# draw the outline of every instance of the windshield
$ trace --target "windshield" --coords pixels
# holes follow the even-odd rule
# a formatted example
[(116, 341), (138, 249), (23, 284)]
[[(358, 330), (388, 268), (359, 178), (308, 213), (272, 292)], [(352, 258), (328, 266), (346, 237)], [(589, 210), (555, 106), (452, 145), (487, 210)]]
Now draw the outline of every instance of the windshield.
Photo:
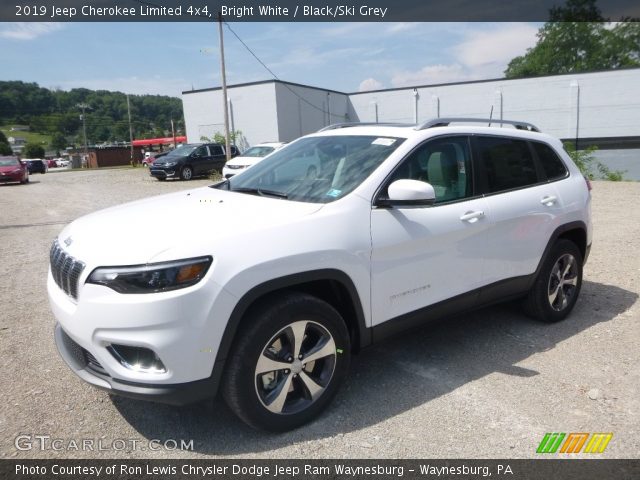
[(250, 148), (246, 151), (242, 153), (241, 157), (263, 157), (274, 151), (274, 147), (266, 146), (256, 146)]
[(336, 135), (303, 138), (275, 152), (264, 160), (242, 173), (215, 187), (253, 194), (276, 197), (296, 201), (318, 203), (329, 203), (345, 196), (362, 183), (404, 140), (399, 138), (370, 136), (353, 136)]
[(19, 165), (19, 161), (17, 159), (13, 158), (0, 158), (0, 166), (14, 166)]

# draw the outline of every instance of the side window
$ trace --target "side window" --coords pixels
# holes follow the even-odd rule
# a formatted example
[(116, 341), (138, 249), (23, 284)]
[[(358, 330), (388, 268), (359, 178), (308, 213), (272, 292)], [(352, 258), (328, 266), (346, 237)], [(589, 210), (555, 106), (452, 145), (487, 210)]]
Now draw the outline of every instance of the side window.
[(486, 175), (488, 193), (492, 193), (519, 188), (535, 184), (539, 182), (534, 161), (526, 141), (502, 137), (486, 137), (478, 136), (477, 141), (479, 153), (479, 160), (483, 167)]
[(565, 177), (567, 173), (567, 170), (564, 164), (555, 151), (549, 146), (545, 144), (536, 142), (531, 142), (548, 180), (553, 180)]
[(221, 146), (219, 145), (210, 145), (209, 147), (211, 154), (211, 156), (219, 156), (224, 155), (224, 152)]
[(389, 183), (401, 179), (412, 179), (430, 183), (434, 189), (437, 203), (452, 201), (471, 196), (472, 188), (471, 165), (468, 137), (462, 136), (460, 137), (448, 137), (432, 140), (420, 147), (404, 160), (393, 174)]
[(194, 151), (194, 156), (197, 157), (204, 157), (208, 156), (208, 151), (206, 146), (204, 145), (200, 146)]

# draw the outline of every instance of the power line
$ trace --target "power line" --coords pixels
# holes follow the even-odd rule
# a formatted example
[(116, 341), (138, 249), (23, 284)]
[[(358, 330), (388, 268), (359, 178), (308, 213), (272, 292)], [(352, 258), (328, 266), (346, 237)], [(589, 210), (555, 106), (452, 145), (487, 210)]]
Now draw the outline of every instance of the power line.
[(261, 60), (230, 26), (227, 22), (223, 22), (229, 30), (245, 48), (275, 79), (279, 81), (294, 95), (302, 101), (317, 110), (327, 114), (331, 117), (332, 116), (338, 118), (343, 118), (343, 115), (335, 115), (328, 111), (310, 102), (306, 99), (293, 90), (286, 82), (282, 80)]

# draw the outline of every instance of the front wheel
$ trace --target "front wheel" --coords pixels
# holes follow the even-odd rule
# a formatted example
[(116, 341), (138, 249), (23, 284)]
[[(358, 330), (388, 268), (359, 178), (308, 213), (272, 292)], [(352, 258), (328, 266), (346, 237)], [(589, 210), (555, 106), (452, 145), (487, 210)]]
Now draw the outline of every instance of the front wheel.
[(349, 335), (343, 319), (333, 307), (318, 298), (302, 293), (291, 293), (260, 304), (250, 313), (227, 361), (227, 367), (223, 382), (223, 395), (230, 408), (246, 423), (256, 428), (274, 431), (286, 431), (297, 427), (313, 419), (329, 404), (346, 375), (350, 361), (350, 344)]
[(526, 313), (539, 320), (551, 323), (560, 321), (567, 317), (575, 305), (582, 285), (583, 261), (581, 252), (573, 242), (562, 238), (554, 244), (543, 264), (533, 286), (527, 296), (524, 305)]
[(193, 176), (193, 171), (191, 167), (190, 166), (186, 166), (182, 168), (181, 173), (181, 179), (184, 180), (191, 180)]

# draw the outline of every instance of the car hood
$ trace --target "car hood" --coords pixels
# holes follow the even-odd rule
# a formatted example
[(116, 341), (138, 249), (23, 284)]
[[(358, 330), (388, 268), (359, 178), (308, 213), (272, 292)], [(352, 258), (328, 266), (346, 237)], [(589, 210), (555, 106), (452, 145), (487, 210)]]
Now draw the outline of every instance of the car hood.
[(58, 237), (60, 243), (74, 258), (96, 265), (130, 265), (216, 254), (216, 245), (220, 240), (235, 236), (240, 237), (253, 234), (263, 228), (273, 228), (318, 211), (324, 205), (297, 202), (219, 190), (207, 187), (150, 198), (102, 210), (77, 219), (65, 228)]
[(0, 172), (6, 173), (11, 172), (15, 170), (21, 170), (22, 168), (21, 166), (17, 165), (13, 165), (9, 166), (0, 166)]

